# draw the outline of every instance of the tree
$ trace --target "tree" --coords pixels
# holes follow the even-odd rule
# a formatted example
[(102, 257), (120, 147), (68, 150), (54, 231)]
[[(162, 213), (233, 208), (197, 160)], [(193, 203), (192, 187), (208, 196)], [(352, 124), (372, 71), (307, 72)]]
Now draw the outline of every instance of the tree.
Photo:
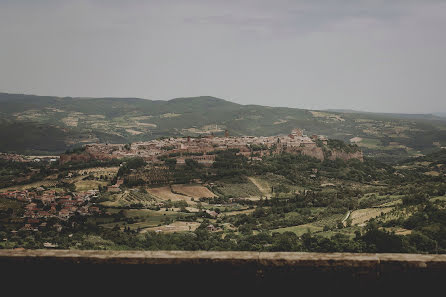
[(169, 158), (164, 161), (166, 165), (167, 166), (171, 169), (175, 168), (176, 164), (177, 164), (177, 160), (174, 158)]
[(193, 170), (196, 169), (203, 167), (198, 163), (199, 162), (193, 159), (185, 159), (185, 162), (186, 168)]
[(338, 222), (337, 227), (339, 229), (345, 228), (344, 227), (344, 226), (342, 222)]

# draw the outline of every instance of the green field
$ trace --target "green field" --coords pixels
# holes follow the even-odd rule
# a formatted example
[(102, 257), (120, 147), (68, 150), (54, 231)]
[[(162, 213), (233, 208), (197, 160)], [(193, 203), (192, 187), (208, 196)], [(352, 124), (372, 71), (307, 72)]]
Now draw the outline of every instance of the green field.
[(297, 236), (301, 236), (306, 233), (308, 232), (313, 233), (322, 231), (323, 229), (322, 227), (316, 226), (313, 224), (305, 224), (303, 225), (295, 226), (282, 228), (276, 229), (271, 230), (271, 232), (277, 232), (281, 233), (288, 232), (292, 232), (296, 234)]
[(248, 182), (244, 183), (234, 183), (230, 184), (225, 182), (220, 182), (214, 187), (212, 189), (214, 193), (222, 195), (227, 197), (234, 198), (238, 198), (259, 197), (263, 195), (263, 194), (252, 182), (248, 180)]
[[(124, 221), (114, 222), (100, 223), (100, 225), (106, 228), (112, 228), (117, 225), (120, 227), (126, 226), (133, 230), (135, 229), (153, 227), (163, 225), (167, 217), (168, 218), (173, 219), (177, 218), (180, 214), (176, 211), (170, 211), (172, 210), (165, 211), (165, 209), (161, 209), (160, 211), (156, 211), (145, 209), (132, 209), (128, 210), (124, 210), (124, 216), (127, 218), (132, 218), (137, 222), (131, 223), (127, 223)], [(110, 209), (109, 212), (117, 212), (117, 209)]]

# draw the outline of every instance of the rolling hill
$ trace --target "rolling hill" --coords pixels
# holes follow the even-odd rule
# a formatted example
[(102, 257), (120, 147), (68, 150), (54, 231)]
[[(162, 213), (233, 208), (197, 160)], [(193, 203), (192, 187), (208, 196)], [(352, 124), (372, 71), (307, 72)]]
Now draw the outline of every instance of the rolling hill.
[(169, 136), (197, 136), (211, 133), (222, 135), (226, 129), (233, 136), (244, 135), (265, 136), (289, 133), (295, 127), (304, 128), (307, 134), (319, 134), (346, 141), (354, 140), (363, 150), (366, 155), (386, 161), (392, 161), (427, 153), (446, 145), (446, 119), (432, 115), (418, 115), (371, 113), (348, 111), (322, 111), (252, 105), (243, 105), (209, 96), (178, 98), (167, 101), (132, 98), (81, 98), (40, 96), (0, 93), (0, 151), (24, 153), (57, 153), (72, 147), (87, 143), (100, 142), (120, 143), (147, 140)]

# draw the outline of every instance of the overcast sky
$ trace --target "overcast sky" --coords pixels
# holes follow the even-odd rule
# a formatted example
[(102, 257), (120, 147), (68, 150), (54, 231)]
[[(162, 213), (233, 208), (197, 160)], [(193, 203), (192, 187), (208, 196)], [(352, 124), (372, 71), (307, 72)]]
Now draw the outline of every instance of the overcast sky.
[(244, 104), (256, 104), (314, 109), (343, 108), (371, 111), (422, 113), (446, 111), (446, 0), (372, 0), (368, 1), (354, 0), (308, 0), (238, 0), (166, 0), (154, 1), (132, 0), (0, 0), (0, 91), (6, 92), (45, 95), (95, 97), (136, 97), (162, 100), (188, 96), (209, 95)]

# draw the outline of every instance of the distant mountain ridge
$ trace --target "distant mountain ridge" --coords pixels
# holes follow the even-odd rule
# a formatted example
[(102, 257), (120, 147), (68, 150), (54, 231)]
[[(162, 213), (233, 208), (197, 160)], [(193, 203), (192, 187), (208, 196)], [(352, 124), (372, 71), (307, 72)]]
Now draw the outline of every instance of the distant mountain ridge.
[(418, 114), (406, 113), (397, 113), (377, 112), (361, 111), (357, 110), (347, 109), (324, 109), (324, 111), (340, 113), (346, 113), (363, 114), (367, 114), (384, 115), (402, 118), (407, 118), (418, 119), (422, 118), (431, 119), (437, 119), (442, 120), (441, 117), (446, 117), (446, 113), (422, 113)]
[(440, 117), (446, 118), (446, 112), (437, 112), (433, 113), (433, 115)]
[(317, 134), (347, 141), (355, 137), (367, 156), (392, 160), (435, 150), (439, 146), (446, 146), (446, 119), (434, 116), (424, 115), (380, 114), (349, 111), (332, 111), (310, 110), (282, 107), (269, 107), (258, 105), (244, 105), (209, 96), (177, 98), (166, 101), (134, 98), (77, 98), (0, 93), (0, 137), (5, 140), (0, 143), (0, 151), (28, 153), (48, 153), (61, 152), (69, 148), (87, 143), (101, 142), (123, 143), (148, 140), (163, 137), (199, 136), (207, 134), (222, 135), (226, 129), (233, 136), (242, 135), (265, 136), (288, 134), (292, 129), (297, 127), (305, 130), (308, 135)]

